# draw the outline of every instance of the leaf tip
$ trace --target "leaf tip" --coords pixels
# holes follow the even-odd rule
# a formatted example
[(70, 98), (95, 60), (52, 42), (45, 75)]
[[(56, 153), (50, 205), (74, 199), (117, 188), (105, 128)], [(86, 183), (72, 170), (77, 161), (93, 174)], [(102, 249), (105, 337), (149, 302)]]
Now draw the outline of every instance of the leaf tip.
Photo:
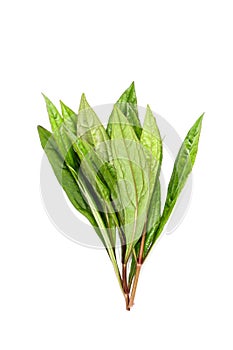
[(136, 104), (136, 95), (135, 86), (135, 82), (133, 81), (129, 87), (128, 90), (129, 97), (132, 99), (132, 98), (135, 99), (134, 103)]
[(43, 97), (46, 104), (47, 109), (48, 109), (53, 105), (51, 100), (43, 93), (41, 93)]
[(81, 96), (81, 101), (86, 101), (86, 98), (85, 93), (82, 93)]
[(87, 101), (86, 96), (84, 93), (82, 93), (80, 101), (79, 110), (80, 111), (84, 109), (90, 108), (90, 106)]
[(135, 82), (133, 80), (129, 88), (130, 89), (135, 90)]
[(42, 92), (41, 93), (41, 94), (43, 97), (45, 101), (45, 102), (49, 102), (50, 101), (48, 97)]
[(196, 124), (197, 125), (199, 125), (201, 127), (204, 115), (205, 115), (205, 111), (203, 114), (202, 112), (202, 115), (197, 119)]
[(46, 95), (42, 92), (41, 93), (41, 94), (43, 98), (45, 101), (45, 103), (48, 99)]
[(64, 114), (67, 107), (63, 102), (62, 100), (59, 100), (61, 111), (64, 118)]
[(202, 121), (205, 114), (205, 112), (203, 112), (199, 119)]

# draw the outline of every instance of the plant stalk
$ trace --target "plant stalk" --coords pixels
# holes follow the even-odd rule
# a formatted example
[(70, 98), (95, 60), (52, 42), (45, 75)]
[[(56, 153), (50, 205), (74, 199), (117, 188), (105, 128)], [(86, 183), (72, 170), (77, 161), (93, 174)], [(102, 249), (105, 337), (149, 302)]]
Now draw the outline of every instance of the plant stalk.
[(130, 301), (129, 294), (129, 290), (127, 282), (127, 264), (123, 263), (122, 264), (122, 283), (124, 294), (126, 305), (126, 310), (130, 311), (129, 302)]
[(129, 303), (129, 308), (130, 308), (134, 305), (134, 301), (137, 288), (139, 278), (142, 264), (143, 264), (143, 253), (145, 241), (146, 233), (146, 224), (145, 224), (143, 232), (140, 246), (139, 255), (137, 260), (137, 264), (136, 271), (133, 284), (132, 289), (131, 295)]

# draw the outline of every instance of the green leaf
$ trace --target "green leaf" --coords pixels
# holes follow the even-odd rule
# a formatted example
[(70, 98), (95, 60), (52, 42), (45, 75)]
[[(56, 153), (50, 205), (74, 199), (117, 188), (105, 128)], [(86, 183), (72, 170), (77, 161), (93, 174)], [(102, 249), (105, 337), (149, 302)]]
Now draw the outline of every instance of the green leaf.
[[(160, 194), (160, 184), (159, 177), (162, 159), (162, 142), (159, 130), (157, 126), (155, 118), (149, 106), (148, 105), (144, 121), (143, 128), (140, 140), (141, 144), (143, 145), (150, 174), (149, 180), (150, 188), (149, 187), (150, 195), (150, 205), (147, 218), (147, 226), (144, 246), (143, 253), (143, 259), (145, 258), (150, 248), (153, 243), (155, 233), (158, 227), (160, 220), (161, 201)], [(130, 285), (136, 272), (136, 261), (133, 255), (130, 268), (129, 279)], [(138, 258), (141, 242), (140, 238), (135, 247), (136, 257)]]
[(55, 106), (50, 100), (49, 98), (42, 93), (43, 96), (45, 101), (48, 114), (51, 126), (53, 132), (59, 128), (63, 123), (63, 119), (62, 117)]
[(93, 147), (94, 147), (97, 154), (101, 158), (106, 162), (106, 166), (114, 177), (115, 175), (115, 171), (112, 165), (112, 156), (111, 151), (110, 140), (108, 135), (106, 131), (95, 112), (90, 106), (86, 99), (85, 95), (82, 93), (80, 104), (77, 125), (77, 134), (78, 138), (83, 140), (89, 143)]
[[(116, 103), (116, 105), (121, 111), (125, 116), (133, 128), (138, 138), (140, 139), (141, 133), (141, 126), (138, 114), (137, 100), (134, 82), (132, 82), (128, 89), (125, 90)], [(109, 122), (107, 129), (107, 132), (110, 136), (111, 132), (111, 125)]]
[(97, 225), (92, 215), (89, 207), (83, 198), (81, 194), (80, 190), (75, 181), (70, 171), (65, 163), (63, 158), (60, 153), (57, 145), (52, 134), (44, 128), (38, 125), (38, 131), (42, 147), (44, 150), (56, 176), (58, 181), (63, 188), (74, 207), (90, 221), (92, 225), (96, 227)]
[(64, 122), (66, 126), (72, 133), (76, 135), (77, 131), (77, 114), (67, 106), (61, 101), (60, 102), (62, 114), (64, 121)]
[(122, 210), (124, 215), (124, 220), (122, 224), (122, 227), (126, 237), (126, 248), (125, 261), (126, 263), (136, 242), (141, 235), (146, 218), (149, 201), (149, 182), (149, 172), (143, 148), (139, 142), (137, 137), (133, 129), (121, 111), (115, 106), (109, 120), (111, 135), (111, 146), (113, 158), (113, 162), (115, 167), (118, 181), (116, 189), (117, 197), (113, 198), (118, 211)]
[(109, 140), (109, 138), (104, 127), (103, 126), (98, 117), (87, 101), (85, 96), (86, 95), (82, 94), (80, 104), (77, 125), (77, 133), (78, 137), (88, 142), (91, 146), (96, 147), (101, 143), (105, 142)]
[(154, 188), (156, 180), (159, 174), (162, 160), (162, 142), (159, 130), (157, 126), (155, 118), (149, 106), (147, 106), (146, 114), (145, 116), (143, 128), (140, 140), (140, 142), (144, 148), (144, 150), (150, 173), (149, 179), (150, 187), (150, 195), (152, 195)]
[(48, 113), (51, 126), (53, 132), (53, 136), (56, 142), (58, 147), (61, 154), (68, 164), (74, 168), (78, 167), (78, 160), (72, 148), (72, 145), (64, 130), (64, 120), (53, 103), (44, 95), (43, 96), (45, 100)]
[(146, 150), (145, 154), (150, 168), (150, 190), (151, 194), (150, 207), (148, 212), (147, 221), (147, 225), (145, 241), (143, 252), (143, 260), (148, 252), (153, 241), (154, 235), (158, 227), (160, 219), (161, 202), (160, 185), (159, 176), (161, 167), (162, 159), (162, 142), (159, 130), (154, 116), (149, 106), (148, 105), (144, 121), (143, 129), (141, 137), (141, 142)]
[(196, 157), (201, 129), (204, 113), (198, 119), (193, 126), (189, 131), (183, 143), (182, 144), (177, 156), (169, 184), (164, 208), (159, 227), (155, 235), (153, 244), (157, 240), (169, 218), (179, 196), (185, 184), (194, 164)]
[(143, 259), (145, 259), (154, 241), (154, 239), (155, 235), (160, 223), (161, 215), (161, 196), (160, 181), (158, 177), (156, 181), (156, 182), (152, 196), (149, 209), (147, 223), (147, 228), (144, 247), (143, 252)]

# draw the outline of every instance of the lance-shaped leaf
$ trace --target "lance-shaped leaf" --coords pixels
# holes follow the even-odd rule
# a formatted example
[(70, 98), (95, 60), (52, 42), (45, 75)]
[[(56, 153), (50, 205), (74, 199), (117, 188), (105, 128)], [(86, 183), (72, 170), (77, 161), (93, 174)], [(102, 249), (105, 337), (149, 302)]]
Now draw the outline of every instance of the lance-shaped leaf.
[(185, 184), (194, 164), (196, 157), (201, 129), (202, 121), (204, 114), (202, 114), (195, 123), (189, 131), (183, 142), (176, 158), (173, 170), (170, 181), (168, 187), (167, 195), (163, 212), (161, 219), (160, 224), (154, 238), (154, 243), (160, 235), (163, 229), (169, 218), (171, 213), (182, 190)]
[(42, 96), (43, 96), (45, 101), (51, 127), (53, 132), (60, 128), (63, 123), (63, 119), (59, 112), (55, 106), (47, 96), (45, 96), (42, 92)]
[(72, 148), (72, 145), (64, 130), (64, 120), (60, 113), (58, 111), (54, 104), (43, 94), (43, 96), (45, 100), (49, 118), (54, 138), (61, 154), (68, 164), (74, 168), (78, 167), (78, 161)]
[(77, 131), (77, 114), (67, 106), (61, 101), (60, 100), (61, 109), (64, 122), (66, 126), (72, 133), (76, 135)]
[(143, 260), (146, 257), (154, 241), (154, 239), (155, 235), (160, 223), (161, 215), (161, 193), (159, 176), (156, 181), (150, 204), (147, 221), (147, 228), (145, 241), (143, 253)]
[(158, 227), (160, 219), (161, 202), (160, 183), (159, 178), (162, 160), (162, 142), (159, 130), (154, 116), (149, 106), (147, 106), (147, 111), (145, 117), (142, 134), (140, 140), (147, 152), (145, 152), (150, 169), (150, 187), (152, 198), (151, 196), (150, 205), (147, 218), (147, 225), (145, 241), (143, 253), (143, 259), (146, 256), (151, 246), (153, 241), (154, 235)]
[(43, 148), (52, 167), (56, 177), (58, 181), (63, 188), (74, 207), (90, 221), (93, 226), (97, 227), (94, 217), (92, 216), (90, 208), (83, 198), (79, 188), (70, 171), (64, 161), (64, 159), (60, 153), (57, 145), (52, 134), (44, 128), (38, 125), (38, 131), (42, 147)]
[(114, 177), (114, 169), (112, 165), (112, 160), (111, 149), (109, 141), (109, 137), (104, 127), (96, 114), (87, 101), (85, 96), (86, 95), (82, 94), (79, 108), (79, 112), (77, 120), (77, 134), (78, 138), (86, 141), (90, 145), (95, 148), (95, 150), (99, 157), (106, 161), (106, 166)]
[[(161, 166), (162, 158), (162, 142), (158, 127), (154, 116), (149, 106), (148, 105), (144, 121), (143, 128), (141, 136), (140, 141), (144, 148), (146, 158), (150, 174), (149, 177), (149, 181), (150, 189), (149, 187), (150, 197), (150, 205), (147, 217), (147, 226), (145, 239), (143, 251), (143, 259), (145, 258), (153, 242), (155, 233), (158, 227), (160, 219), (160, 208), (161, 204), (160, 193), (160, 188), (159, 175)], [(131, 284), (136, 271), (136, 263), (135, 256), (132, 256), (129, 277), (129, 283)], [(137, 259), (139, 253), (141, 242), (140, 238), (135, 247), (135, 251)]]
[(136, 240), (138, 240), (141, 235), (145, 221), (147, 212), (149, 195), (149, 186), (148, 182), (149, 176), (149, 172), (143, 148), (139, 142), (137, 137), (133, 129), (121, 111), (115, 106), (109, 120), (109, 124), (111, 124), (111, 146), (113, 158), (113, 162), (115, 167), (117, 176), (116, 201), (117, 210), (122, 210), (124, 215), (124, 221), (122, 224), (126, 239), (127, 244), (126, 248), (125, 261), (127, 262)]
[[(138, 114), (137, 100), (134, 82), (132, 82), (132, 83), (124, 92), (120, 97), (116, 103), (117, 106), (125, 116), (133, 128), (138, 138), (140, 139), (141, 133), (141, 126)], [(109, 123), (107, 129), (108, 134), (110, 135), (111, 133), (111, 123)]]
[(159, 174), (162, 160), (162, 142), (159, 130), (154, 116), (148, 104), (147, 108), (143, 126), (142, 134), (141, 135), (140, 142), (143, 146), (149, 171), (150, 196), (152, 195), (154, 188), (156, 180)]
[(104, 127), (103, 126), (98, 117), (87, 101), (85, 95), (83, 94), (82, 93), (79, 109), (77, 124), (77, 136), (82, 139), (88, 142), (91, 146), (96, 147), (101, 143), (105, 142), (109, 140), (109, 138)]

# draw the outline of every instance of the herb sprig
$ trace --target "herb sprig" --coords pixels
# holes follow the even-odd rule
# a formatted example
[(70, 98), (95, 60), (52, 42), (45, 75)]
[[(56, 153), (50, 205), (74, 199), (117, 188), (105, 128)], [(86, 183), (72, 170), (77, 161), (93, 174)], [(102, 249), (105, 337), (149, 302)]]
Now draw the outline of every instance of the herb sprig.
[[(88, 103), (84, 94), (82, 95), (78, 114), (74, 112), (61, 101), (61, 114), (53, 103), (44, 95), (52, 132), (38, 125), (38, 130), (41, 143), (56, 176), (60, 184), (74, 207), (88, 219), (105, 248), (112, 263), (116, 276), (125, 299), (126, 309), (130, 310), (133, 305), (141, 268), (152, 248), (161, 234), (169, 218), (194, 164), (197, 152), (203, 116), (199, 117), (186, 136), (177, 155), (168, 188), (164, 207), (161, 209), (160, 173), (163, 153), (161, 136), (154, 115), (148, 105), (142, 127), (139, 119), (135, 87), (133, 82), (117, 101), (109, 118), (106, 130), (95, 113)], [(116, 257), (120, 249), (120, 263)], [(120, 248), (117, 245), (119, 236)]]

